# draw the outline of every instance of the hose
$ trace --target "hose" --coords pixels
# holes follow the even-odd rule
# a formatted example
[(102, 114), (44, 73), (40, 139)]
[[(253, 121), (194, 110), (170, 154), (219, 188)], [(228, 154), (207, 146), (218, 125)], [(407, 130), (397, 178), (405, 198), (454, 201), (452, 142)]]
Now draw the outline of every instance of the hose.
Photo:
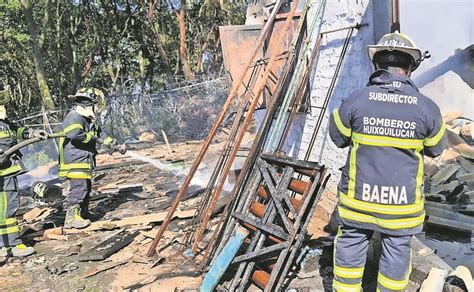
[[(38, 137), (34, 137), (23, 141), (13, 146), (2, 153), (2, 154), (5, 158), (10, 156), (17, 152), (20, 149), (40, 141), (46, 140)], [(67, 136), (64, 133), (60, 132), (58, 133), (53, 133), (48, 135), (47, 139), (50, 139), (63, 137)]]

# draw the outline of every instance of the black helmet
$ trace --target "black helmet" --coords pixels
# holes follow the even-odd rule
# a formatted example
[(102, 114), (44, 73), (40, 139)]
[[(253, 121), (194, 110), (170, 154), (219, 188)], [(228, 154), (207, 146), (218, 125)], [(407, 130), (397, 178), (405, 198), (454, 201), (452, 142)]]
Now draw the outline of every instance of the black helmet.
[(103, 91), (99, 89), (91, 87), (83, 87), (78, 90), (75, 95), (70, 95), (69, 97), (73, 99), (75, 103), (85, 106), (88, 106), (96, 104), (100, 101), (104, 100), (105, 97)]

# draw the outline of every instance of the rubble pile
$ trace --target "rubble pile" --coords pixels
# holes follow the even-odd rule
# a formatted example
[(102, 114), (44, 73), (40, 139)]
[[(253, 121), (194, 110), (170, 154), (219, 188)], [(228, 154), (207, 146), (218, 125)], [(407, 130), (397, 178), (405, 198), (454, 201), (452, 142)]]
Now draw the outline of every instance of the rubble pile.
[[(174, 217), (169, 230), (165, 234), (163, 244), (159, 246), (161, 256), (147, 257), (146, 253), (157, 231), (157, 227), (163, 220), (173, 198), (176, 194), (184, 174), (178, 171), (161, 170), (148, 163), (126, 156), (103, 154), (96, 159), (99, 166), (93, 184), (93, 194), (91, 198), (90, 210), (94, 217), (92, 225), (85, 229), (78, 230), (74, 229), (62, 230), (65, 212), (61, 207), (63, 199), (59, 193), (65, 196), (69, 187), (64, 183), (56, 180), (44, 181), (40, 188), (46, 195), (42, 198), (38, 197), (31, 188), (23, 189), (22, 206), (20, 213), (22, 239), (35, 247), (37, 253), (30, 257), (18, 260), (13, 258), (0, 258), (0, 290), (22, 290), (27, 286), (34, 290), (43, 290), (52, 287), (60, 291), (78, 290), (135, 289), (145, 286), (153, 290), (169, 291), (177, 287), (196, 289), (200, 282), (200, 273), (193, 262), (179, 253), (179, 242), (183, 240), (181, 231), (194, 214), (197, 207), (197, 197), (202, 191), (204, 187), (194, 185), (189, 190)], [(187, 165), (201, 145), (197, 142), (172, 144), (173, 152), (169, 153), (167, 146), (147, 143), (132, 146), (132, 151), (151, 160), (160, 159), (164, 164), (182, 161)]]
[(444, 117), (444, 121), (447, 126), (447, 134), (448, 146), (442, 154), (434, 160), (425, 156), (425, 185), (426, 207), (428, 219), (427, 224), (433, 225), (470, 233), (474, 230), (474, 139), (474, 124), (471, 120), (462, 117), (462, 113), (454, 112), (449, 112)]

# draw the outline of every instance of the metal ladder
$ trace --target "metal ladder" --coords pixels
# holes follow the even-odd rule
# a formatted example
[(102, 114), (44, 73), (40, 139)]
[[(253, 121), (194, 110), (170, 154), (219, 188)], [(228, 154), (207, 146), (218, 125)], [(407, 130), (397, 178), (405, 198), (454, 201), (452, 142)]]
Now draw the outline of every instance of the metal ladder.
[[(245, 228), (248, 232), (248, 236), (244, 240), (227, 271), (235, 269), (233, 278), (228, 288), (231, 291), (246, 291), (250, 281), (265, 291), (279, 290), (282, 286), (290, 268), (293, 266), (295, 257), (305, 237), (308, 225), (327, 180), (325, 167), (317, 163), (298, 160), (286, 156), (263, 153), (257, 158), (258, 176), (253, 182), (253, 193), (249, 196), (248, 207), (231, 215), (238, 221), (239, 228)], [(215, 262), (219, 262), (219, 257), (229, 257), (225, 252), (218, 255)], [(301, 175), (301, 179), (294, 178), (296, 174)]]

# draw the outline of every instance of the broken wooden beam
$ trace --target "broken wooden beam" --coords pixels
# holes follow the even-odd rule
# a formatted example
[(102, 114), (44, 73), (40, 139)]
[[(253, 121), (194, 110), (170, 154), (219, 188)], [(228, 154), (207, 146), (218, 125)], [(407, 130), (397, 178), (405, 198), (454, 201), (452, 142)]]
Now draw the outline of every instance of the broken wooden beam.
[(47, 218), (50, 214), (54, 212), (54, 209), (50, 208), (40, 208), (36, 207), (27, 212), (28, 213), (23, 214), (23, 218), (26, 222), (30, 223), (43, 220), (43, 219)]

